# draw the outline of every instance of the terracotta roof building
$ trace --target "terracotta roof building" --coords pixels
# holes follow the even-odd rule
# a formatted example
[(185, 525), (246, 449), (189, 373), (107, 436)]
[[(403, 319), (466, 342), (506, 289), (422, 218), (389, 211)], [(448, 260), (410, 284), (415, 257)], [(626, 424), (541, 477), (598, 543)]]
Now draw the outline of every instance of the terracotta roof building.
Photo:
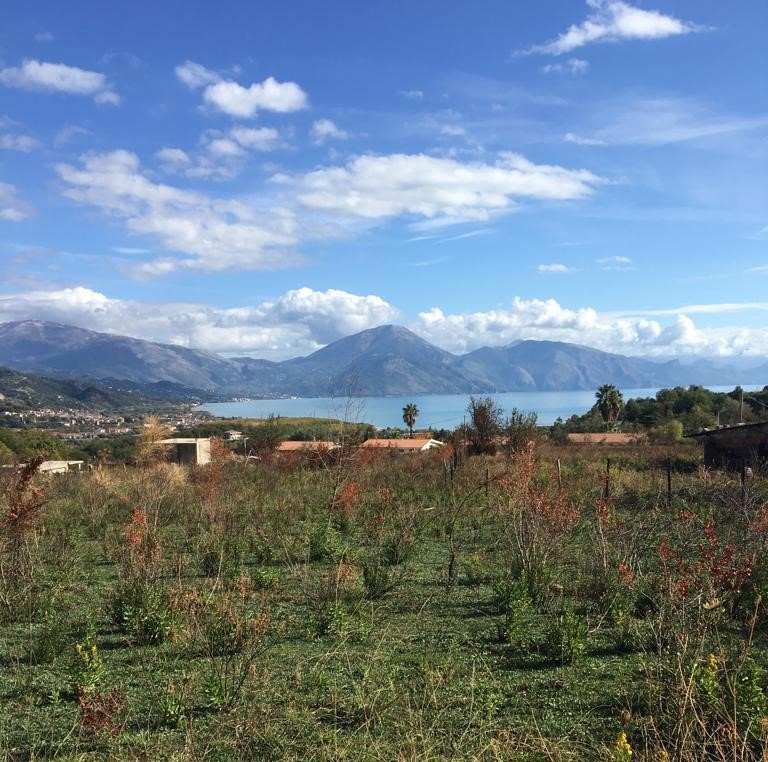
[(338, 446), (333, 441), (294, 441), (288, 440), (280, 443), (276, 449), (277, 453), (304, 452), (313, 452), (326, 451), (334, 449)]
[(642, 433), (601, 432), (599, 433), (569, 433), (567, 436), (568, 443), (575, 444), (623, 445), (629, 445), (641, 443), (646, 441), (646, 436)]
[(387, 450), (401, 452), (423, 452), (444, 446), (444, 443), (437, 440), (425, 438), (417, 439), (375, 439), (367, 439), (361, 446), (364, 449)]

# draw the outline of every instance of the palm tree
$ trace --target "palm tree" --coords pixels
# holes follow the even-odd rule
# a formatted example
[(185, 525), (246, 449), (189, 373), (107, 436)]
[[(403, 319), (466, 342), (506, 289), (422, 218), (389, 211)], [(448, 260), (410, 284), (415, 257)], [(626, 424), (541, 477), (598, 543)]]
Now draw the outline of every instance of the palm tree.
[(617, 421), (621, 415), (624, 405), (623, 397), (620, 391), (612, 384), (604, 384), (598, 388), (595, 395), (597, 400), (596, 405), (606, 423)]
[(413, 438), (413, 429), (420, 411), (414, 403), (408, 403), (402, 410), (403, 416), (402, 414), (403, 421), (409, 430), (410, 438)]

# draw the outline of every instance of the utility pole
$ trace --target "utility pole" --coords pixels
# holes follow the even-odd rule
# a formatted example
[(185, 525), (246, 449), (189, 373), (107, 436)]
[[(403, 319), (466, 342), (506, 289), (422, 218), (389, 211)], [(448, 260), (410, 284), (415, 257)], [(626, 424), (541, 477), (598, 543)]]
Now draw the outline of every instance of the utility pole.
[(740, 423), (743, 423), (744, 403), (744, 393), (743, 389), (741, 389), (740, 398)]

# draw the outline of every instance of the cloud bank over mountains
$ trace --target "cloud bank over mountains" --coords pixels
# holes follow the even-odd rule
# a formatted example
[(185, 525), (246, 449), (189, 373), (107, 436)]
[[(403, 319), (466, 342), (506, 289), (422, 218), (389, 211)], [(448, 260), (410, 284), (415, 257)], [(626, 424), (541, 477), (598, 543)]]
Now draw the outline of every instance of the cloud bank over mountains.
[[(305, 355), (339, 338), (382, 324), (405, 322), (407, 327), (437, 346), (459, 354), (484, 346), (500, 346), (524, 339), (544, 339), (575, 343), (622, 354), (655, 357), (694, 356), (763, 356), (768, 354), (768, 330), (730, 326), (701, 330), (687, 314), (671, 310), (661, 316), (639, 313), (604, 313), (589, 307), (568, 309), (553, 299), (546, 300), (514, 298), (507, 307), (468, 313), (447, 313), (436, 306), (419, 313), (416, 322), (404, 321), (400, 310), (377, 295), (358, 295), (336, 289), (318, 291), (305, 287), (291, 290), (274, 300), (255, 305), (224, 308), (192, 302), (144, 302), (112, 298), (84, 286), (48, 291), (30, 291), (0, 296), (0, 322), (33, 319), (53, 321), (95, 330), (222, 353), (277, 359)], [(715, 314), (722, 311), (723, 305), (691, 305), (690, 313)]]

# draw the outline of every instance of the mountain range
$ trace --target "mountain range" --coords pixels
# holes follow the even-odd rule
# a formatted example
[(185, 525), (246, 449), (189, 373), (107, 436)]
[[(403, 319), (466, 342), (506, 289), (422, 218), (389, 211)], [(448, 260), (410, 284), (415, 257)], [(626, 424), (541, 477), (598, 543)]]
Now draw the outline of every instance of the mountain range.
[(199, 394), (210, 399), (237, 396), (259, 397), (282, 396), (323, 397), (343, 394), (363, 396), (444, 393), (484, 393), (518, 391), (558, 391), (593, 389), (606, 382), (622, 388), (661, 387), (695, 384), (709, 385), (768, 384), (768, 361), (751, 368), (738, 369), (704, 359), (688, 365), (676, 360), (660, 362), (614, 354), (570, 343), (526, 340), (499, 347), (484, 347), (463, 355), (456, 355), (434, 346), (404, 327), (389, 325), (372, 328), (334, 342), (308, 356), (277, 362), (246, 357), (231, 358), (175, 345), (168, 345), (43, 321), (23, 321), (0, 324), (0, 367), (61, 378), (84, 378), (181, 395)]

